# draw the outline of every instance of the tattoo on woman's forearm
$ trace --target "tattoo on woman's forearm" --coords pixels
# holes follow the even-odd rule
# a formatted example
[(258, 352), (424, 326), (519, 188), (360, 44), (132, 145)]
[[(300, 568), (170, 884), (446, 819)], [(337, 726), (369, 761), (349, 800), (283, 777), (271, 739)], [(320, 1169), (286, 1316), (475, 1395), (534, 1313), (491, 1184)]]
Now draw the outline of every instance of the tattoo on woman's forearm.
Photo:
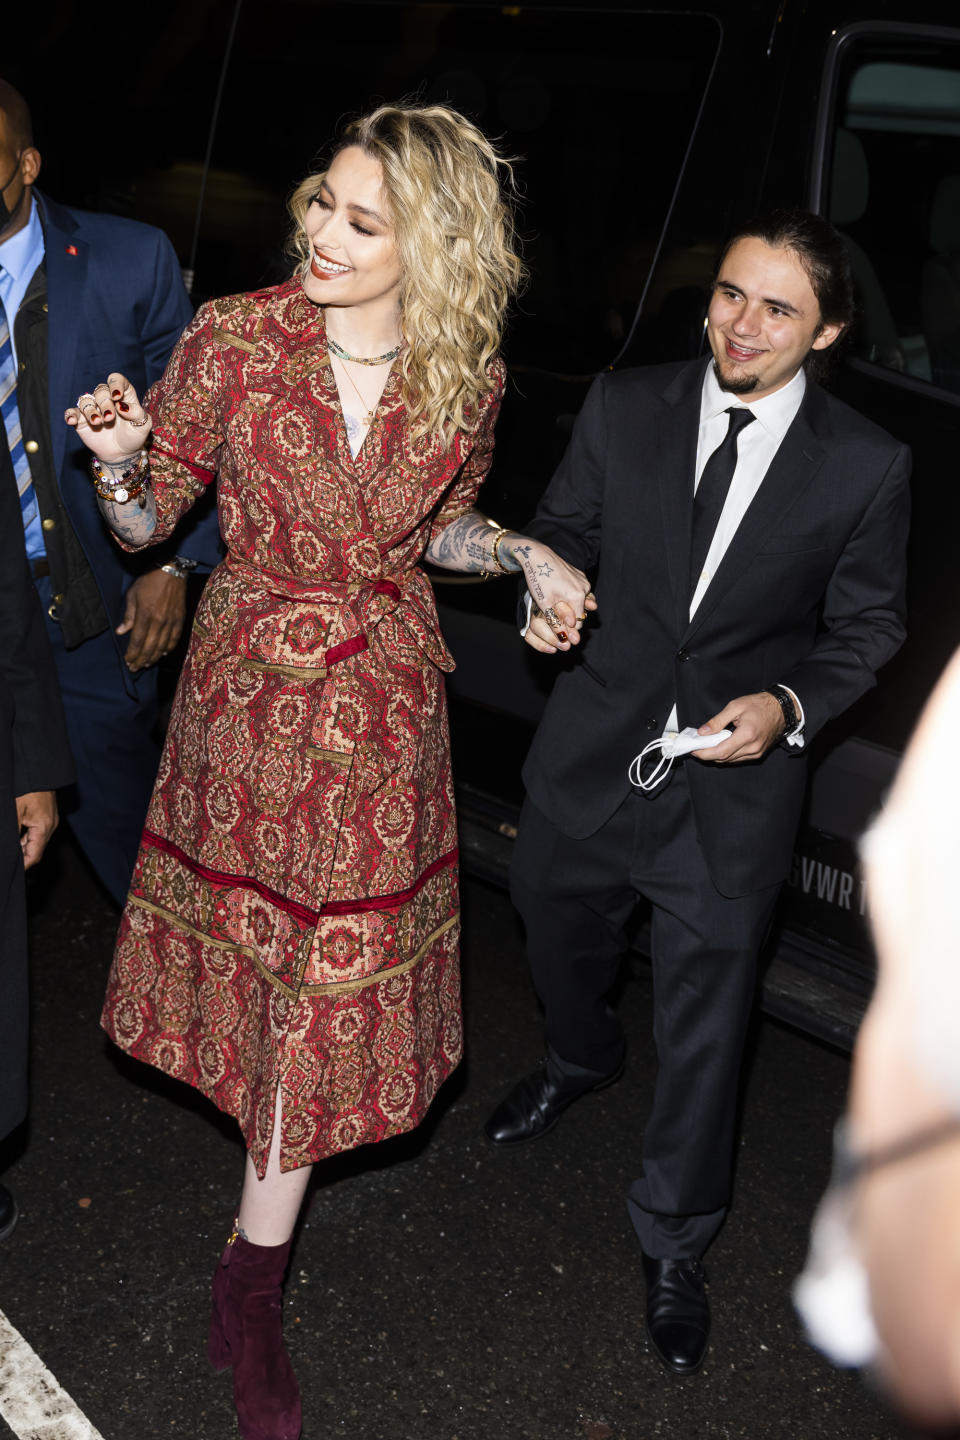
[[(524, 536), (495, 526), (478, 511), (473, 510), (447, 526), (428, 546), (425, 558), (439, 567), (475, 573), (496, 574), (506, 572), (518, 573), (531, 563), (533, 548)], [(546, 561), (537, 568), (543, 576), (551, 574), (553, 567)]]
[(149, 489), (145, 493), (146, 501), (142, 508), (136, 500), (120, 504), (99, 497), (97, 503), (106, 522), (114, 532), (126, 543), (133, 546), (141, 546), (149, 544), (157, 526), (156, 498)]
[(492, 531), (485, 519), (475, 511), (471, 511), (446, 527), (429, 545), (426, 553), (428, 561), (440, 567), (475, 573), (494, 569), (490, 562)]

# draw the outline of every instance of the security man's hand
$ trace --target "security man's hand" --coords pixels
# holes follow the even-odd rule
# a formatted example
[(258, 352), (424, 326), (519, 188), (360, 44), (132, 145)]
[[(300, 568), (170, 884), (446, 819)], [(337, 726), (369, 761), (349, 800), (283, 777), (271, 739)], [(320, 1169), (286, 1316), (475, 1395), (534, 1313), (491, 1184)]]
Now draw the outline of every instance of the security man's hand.
[(29, 868), (39, 860), (58, 822), (58, 814), (55, 792), (48, 790), (24, 793), (16, 798), (16, 809), (24, 867)]
[(182, 631), (186, 610), (186, 580), (155, 568), (143, 574), (132, 583), (126, 595), (124, 620), (115, 630), (118, 635), (130, 634), (125, 660), (128, 667), (134, 673), (155, 663), (177, 645)]

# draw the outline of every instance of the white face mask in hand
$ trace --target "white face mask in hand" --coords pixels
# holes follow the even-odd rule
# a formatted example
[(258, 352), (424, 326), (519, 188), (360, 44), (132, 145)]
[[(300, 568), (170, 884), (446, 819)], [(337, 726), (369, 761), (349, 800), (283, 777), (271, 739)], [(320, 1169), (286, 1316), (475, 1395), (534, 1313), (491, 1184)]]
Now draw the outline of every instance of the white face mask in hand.
[[(695, 727), (688, 727), (676, 734), (667, 734), (652, 741), (632, 760), (628, 773), (631, 784), (646, 792), (651, 791), (666, 778), (675, 760), (691, 752), (715, 747), (731, 737), (733, 731), (727, 728), (713, 734), (700, 735)], [(642, 766), (645, 759), (657, 749), (661, 755), (652, 772), (646, 779), (642, 778)]]

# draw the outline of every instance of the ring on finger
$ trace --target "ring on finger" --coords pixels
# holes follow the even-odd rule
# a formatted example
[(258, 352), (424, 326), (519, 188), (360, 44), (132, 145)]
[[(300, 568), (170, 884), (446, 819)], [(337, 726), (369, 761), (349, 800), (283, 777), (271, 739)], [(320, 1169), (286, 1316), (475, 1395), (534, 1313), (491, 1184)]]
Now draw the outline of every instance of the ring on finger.
[(141, 428), (147, 424), (151, 417), (145, 410), (140, 420), (132, 420), (125, 416), (120, 417), (129, 425), (133, 428)]
[(94, 396), (90, 392), (86, 392), (79, 395), (75, 403), (75, 407), (82, 410), (84, 403), (89, 401), (91, 404), (96, 405), (97, 403)]

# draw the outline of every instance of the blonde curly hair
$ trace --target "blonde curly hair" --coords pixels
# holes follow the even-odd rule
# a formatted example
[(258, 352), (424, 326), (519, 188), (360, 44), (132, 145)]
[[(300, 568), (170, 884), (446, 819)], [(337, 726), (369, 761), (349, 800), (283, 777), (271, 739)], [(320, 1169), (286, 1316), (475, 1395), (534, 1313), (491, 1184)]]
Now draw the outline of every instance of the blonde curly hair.
[[(401, 266), (401, 325), (406, 345), (401, 362), (404, 399), (415, 435), (438, 434), (448, 443), (456, 429), (470, 429), (479, 399), (495, 385), (490, 364), (499, 352), (507, 306), (525, 278), (525, 269), (517, 252), (513, 216), (503, 192), (514, 188), (513, 169), (476, 126), (451, 107), (387, 104), (348, 124), (333, 154), (355, 145), (381, 164), (387, 212)], [(309, 175), (295, 189), (288, 203), (295, 227), (287, 247), (305, 271), (311, 259), (304, 223), (307, 210), (325, 175), (320, 172)]]

